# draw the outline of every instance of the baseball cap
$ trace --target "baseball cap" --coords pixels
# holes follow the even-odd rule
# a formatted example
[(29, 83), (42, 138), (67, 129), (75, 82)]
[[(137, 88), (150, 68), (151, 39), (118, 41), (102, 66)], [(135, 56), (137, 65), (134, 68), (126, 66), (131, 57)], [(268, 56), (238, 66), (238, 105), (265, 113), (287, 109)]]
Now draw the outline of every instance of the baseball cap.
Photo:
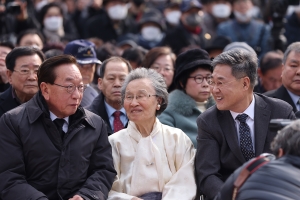
[(69, 42), (66, 46), (64, 50), (64, 54), (68, 54), (74, 56), (79, 64), (92, 64), (90, 63), (102, 64), (102, 62), (97, 58), (95, 48), (95, 44), (89, 41), (85, 40), (80, 39), (82, 40), (76, 40)]

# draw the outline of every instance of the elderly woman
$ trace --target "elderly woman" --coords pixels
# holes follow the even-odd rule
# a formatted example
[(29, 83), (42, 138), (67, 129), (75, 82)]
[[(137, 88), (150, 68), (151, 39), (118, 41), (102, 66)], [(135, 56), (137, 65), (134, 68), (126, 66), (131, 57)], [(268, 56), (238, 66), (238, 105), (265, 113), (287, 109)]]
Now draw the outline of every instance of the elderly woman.
[(207, 52), (201, 49), (191, 49), (179, 55), (175, 63), (176, 69), (176, 73), (174, 80), (176, 89), (170, 93), (168, 106), (164, 112), (158, 117), (161, 123), (174, 127), (179, 128), (188, 135), (196, 148), (197, 144), (196, 138), (197, 136), (197, 126), (196, 121), (197, 117), (209, 107), (213, 105), (214, 102), (211, 96), (209, 84), (208, 83), (211, 79), (212, 70), (211, 61)]
[(168, 100), (168, 94), (165, 82), (162, 76), (153, 70), (142, 68), (138, 68), (130, 73), (123, 84), (121, 92), (124, 106), (129, 119), (128, 127), (110, 136), (109, 140), (111, 144), (114, 163), (117, 174), (108, 198), (109, 200), (118, 199), (127, 200), (152, 199), (150, 200), (163, 199), (167, 200), (182, 199), (188, 200), (194, 198), (196, 194), (196, 189), (193, 165), (195, 152), (192, 142), (180, 129), (175, 128), (161, 124), (155, 116), (159, 114), (166, 108)]

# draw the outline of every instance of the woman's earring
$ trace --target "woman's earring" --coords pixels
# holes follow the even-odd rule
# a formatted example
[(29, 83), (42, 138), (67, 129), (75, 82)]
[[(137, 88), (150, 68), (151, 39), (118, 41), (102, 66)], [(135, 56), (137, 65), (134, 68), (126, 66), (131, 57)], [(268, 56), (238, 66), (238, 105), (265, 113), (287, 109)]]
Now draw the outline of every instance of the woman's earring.
[(160, 109), (161, 105), (159, 103), (158, 106), (158, 111)]

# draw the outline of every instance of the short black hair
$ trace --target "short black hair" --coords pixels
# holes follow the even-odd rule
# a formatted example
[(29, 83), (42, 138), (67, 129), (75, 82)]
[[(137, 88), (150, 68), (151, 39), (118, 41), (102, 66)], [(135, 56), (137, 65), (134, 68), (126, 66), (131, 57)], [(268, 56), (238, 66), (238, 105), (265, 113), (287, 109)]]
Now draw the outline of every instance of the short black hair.
[(24, 56), (38, 55), (43, 63), (44, 59), (45, 61), (45, 57), (42, 51), (39, 49), (35, 47), (29, 46), (25, 46), (23, 47), (15, 47), (11, 52), (7, 54), (5, 62), (6, 64), (7, 69), (8, 69), (11, 71), (13, 71), (15, 67), (15, 63), (17, 58)]
[(74, 57), (70, 55), (58, 55), (60, 56), (55, 56), (48, 59), (44, 62), (42, 63), (40, 67), (37, 75), (38, 79), (38, 83), (39, 87), (42, 82), (53, 84), (56, 78), (55, 69), (59, 66), (65, 64), (75, 64), (78, 68), (78, 65), (75, 57)]
[(143, 59), (144, 61), (145, 53), (143, 51), (143, 49), (138, 47), (134, 47), (136, 48), (129, 48), (125, 50), (124, 51), (122, 55), (122, 57), (129, 61), (136, 62), (140, 67), (142, 64)]
[(10, 48), (11, 50), (15, 48), (14, 44), (12, 42), (8, 41), (0, 41), (0, 46)]
[(26, 29), (28, 30), (22, 31), (22, 32), (18, 34), (16, 42), (17, 46), (21, 45), (20, 44), (21, 39), (25, 36), (31, 34), (29, 35), (34, 35), (34, 34), (38, 35), (43, 43), (43, 44), (45, 43), (45, 39), (41, 32), (39, 30), (35, 29)]

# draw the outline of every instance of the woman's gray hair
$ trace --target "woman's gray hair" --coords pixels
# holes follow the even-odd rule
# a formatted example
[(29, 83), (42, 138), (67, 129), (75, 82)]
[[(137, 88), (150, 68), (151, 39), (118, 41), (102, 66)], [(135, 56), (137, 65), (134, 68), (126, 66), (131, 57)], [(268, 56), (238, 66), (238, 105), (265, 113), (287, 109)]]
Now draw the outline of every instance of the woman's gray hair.
[(300, 119), (297, 119), (299, 120), (294, 121), (289, 125), (283, 128), (282, 130), (278, 131), (278, 133), (271, 144), (271, 149), (273, 153), (277, 156), (279, 152), (279, 149), (282, 148), (283, 150), (284, 155), (289, 155), (300, 156)]
[(141, 67), (134, 70), (129, 73), (124, 82), (121, 89), (122, 100), (122, 104), (124, 104), (124, 101), (126, 89), (128, 84), (132, 81), (138, 79), (149, 79), (151, 82), (157, 96), (157, 97), (162, 99), (160, 110), (156, 110), (156, 116), (160, 114), (166, 109), (168, 102), (168, 95), (167, 86), (161, 74), (158, 73), (154, 70)]

